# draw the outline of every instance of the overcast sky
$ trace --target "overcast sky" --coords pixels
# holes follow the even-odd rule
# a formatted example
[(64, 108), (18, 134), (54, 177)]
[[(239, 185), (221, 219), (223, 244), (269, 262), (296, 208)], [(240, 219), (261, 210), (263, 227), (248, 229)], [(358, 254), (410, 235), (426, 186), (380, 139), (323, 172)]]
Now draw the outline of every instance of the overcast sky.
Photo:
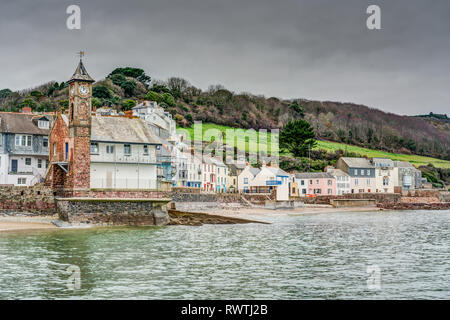
[[(67, 1), (63, 0), (0, 0), (0, 88), (23, 89), (54, 80), (58, 82), (69, 79), (77, 64), (76, 51), (86, 50), (85, 64), (90, 75), (99, 81), (117, 66), (141, 66), (153, 79), (165, 79), (171, 76), (181, 76), (204, 90), (211, 84), (220, 84), (236, 92), (248, 92), (283, 98), (301, 98), (359, 103), (399, 114), (438, 113), (450, 113), (450, 0), (392, 0), (388, 1), (368, 0), (152, 0), (101, 1), (95, 0)], [(371, 3), (381, 6), (381, 30), (368, 30), (366, 26), (366, 9)], [(68, 30), (66, 9), (71, 3), (81, 6), (81, 30)]]

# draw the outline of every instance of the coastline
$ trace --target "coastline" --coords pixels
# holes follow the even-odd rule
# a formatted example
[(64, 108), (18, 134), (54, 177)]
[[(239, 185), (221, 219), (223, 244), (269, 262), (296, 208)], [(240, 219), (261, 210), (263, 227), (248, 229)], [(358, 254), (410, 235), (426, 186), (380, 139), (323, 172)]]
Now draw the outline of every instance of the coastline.
[(51, 221), (58, 218), (54, 216), (39, 216), (35, 217), (23, 216), (0, 216), (0, 233), (4, 232), (19, 231), (49, 230), (55, 230), (59, 228), (54, 225)]

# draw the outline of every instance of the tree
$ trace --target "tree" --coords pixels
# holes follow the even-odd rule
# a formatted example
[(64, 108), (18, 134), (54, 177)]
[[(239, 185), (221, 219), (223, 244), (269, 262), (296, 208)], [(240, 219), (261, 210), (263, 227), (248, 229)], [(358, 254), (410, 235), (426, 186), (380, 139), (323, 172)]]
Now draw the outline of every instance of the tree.
[(29, 98), (24, 99), (20, 104), (19, 103), (20, 108), (29, 107), (32, 109), (34, 109), (35, 108), (37, 104), (36, 103), (33, 99)]
[(299, 105), (297, 101), (294, 101), (290, 106), (290, 108), (294, 110), (296, 112), (303, 118), (304, 116), (304, 111), (303, 107)]
[(122, 82), (123, 84), (126, 80), (126, 77), (122, 74), (114, 74), (110, 76), (110, 78), (115, 85), (122, 86)]
[(146, 99), (151, 101), (155, 101), (159, 103), (162, 101), (162, 95), (154, 91), (149, 91), (146, 95)]
[(101, 103), (100, 99), (93, 97), (91, 101), (92, 105), (92, 106), (96, 108), (101, 107), (102, 104)]
[(112, 75), (120, 74), (127, 77), (131, 77), (136, 79), (145, 85), (146, 85), (147, 87), (151, 80), (150, 76), (146, 75), (144, 70), (139, 68), (126, 67), (124, 68), (117, 68), (111, 72), (108, 76), (109, 77), (114, 76)]
[(0, 91), (0, 99), (2, 98), (6, 98), (13, 92), (9, 89), (3, 89), (1, 90)]
[(310, 124), (306, 120), (301, 119), (295, 120), (289, 122), (285, 125), (280, 133), (280, 147), (292, 153), (295, 157), (299, 157), (306, 156), (309, 148), (313, 148), (317, 145), (317, 141), (315, 139), (315, 134)]
[(123, 106), (125, 110), (129, 110), (133, 108), (136, 104), (136, 102), (135, 101), (131, 99), (127, 99), (122, 102), (122, 106)]
[(101, 99), (109, 99), (112, 97), (112, 93), (111, 92), (107, 87), (103, 86), (95, 86), (93, 89), (93, 94), (92, 92), (93, 97), (95, 97)]
[(125, 80), (127, 81), (123, 82), (121, 86), (124, 90), (125, 96), (130, 97), (131, 97), (134, 95), (134, 91), (137, 85), (135, 81), (131, 80)]
[(173, 96), (169, 93), (164, 93), (162, 96), (163, 103), (164, 101), (167, 105), (171, 106), (175, 106), (175, 100)]

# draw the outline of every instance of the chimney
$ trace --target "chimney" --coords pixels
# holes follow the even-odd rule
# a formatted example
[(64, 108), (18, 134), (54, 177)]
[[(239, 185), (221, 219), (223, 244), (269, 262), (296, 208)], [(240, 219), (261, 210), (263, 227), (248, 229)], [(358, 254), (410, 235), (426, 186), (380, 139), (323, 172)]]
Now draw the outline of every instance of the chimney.
[(26, 106), (21, 109), (21, 113), (32, 113), (32, 111), (31, 107), (27, 106)]

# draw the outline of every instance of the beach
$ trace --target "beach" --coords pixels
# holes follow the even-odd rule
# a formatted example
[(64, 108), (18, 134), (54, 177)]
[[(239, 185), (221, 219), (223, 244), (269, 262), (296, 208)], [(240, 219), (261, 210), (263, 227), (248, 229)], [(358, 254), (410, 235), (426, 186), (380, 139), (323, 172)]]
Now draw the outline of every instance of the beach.
[(58, 229), (55, 225), (50, 222), (58, 218), (55, 216), (41, 216), (37, 217), (15, 216), (0, 216), (0, 232), (16, 231), (37, 230), (45, 230)]

